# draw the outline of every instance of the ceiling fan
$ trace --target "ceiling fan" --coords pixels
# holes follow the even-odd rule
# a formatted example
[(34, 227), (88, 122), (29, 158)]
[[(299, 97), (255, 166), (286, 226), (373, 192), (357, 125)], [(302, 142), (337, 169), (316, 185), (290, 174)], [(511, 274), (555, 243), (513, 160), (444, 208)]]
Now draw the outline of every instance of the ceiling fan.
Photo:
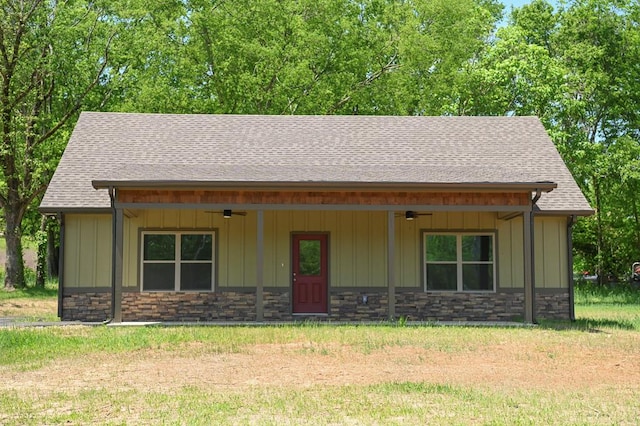
[(205, 211), (205, 213), (207, 213), (222, 214), (223, 218), (228, 219), (232, 217), (233, 216), (246, 216), (248, 212), (240, 211), (234, 211), (230, 209), (225, 209), (221, 211)]
[(408, 210), (403, 213), (396, 213), (395, 217), (402, 217), (409, 221), (415, 219), (419, 216), (431, 216), (432, 214), (433, 213), (426, 212), (422, 213), (420, 212), (412, 211)]

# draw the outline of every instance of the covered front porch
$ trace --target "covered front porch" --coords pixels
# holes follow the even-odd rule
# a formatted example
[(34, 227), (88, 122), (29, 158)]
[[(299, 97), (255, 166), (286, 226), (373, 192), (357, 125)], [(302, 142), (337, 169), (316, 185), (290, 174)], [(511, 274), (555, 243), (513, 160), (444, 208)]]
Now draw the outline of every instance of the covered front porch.
[[(67, 311), (86, 306), (97, 296), (110, 306), (109, 318), (115, 321), (293, 321), (308, 318), (333, 321), (382, 321), (401, 317), (415, 321), (534, 321), (537, 306), (546, 312), (552, 304), (551, 315), (568, 316), (570, 298), (568, 286), (555, 282), (557, 290), (534, 292), (534, 201), (529, 190), (454, 192), (447, 191), (381, 192), (295, 192), (123, 189), (110, 188), (112, 199), (112, 238), (114, 242), (111, 289), (109, 293), (78, 292), (66, 302)], [(145, 242), (157, 235), (173, 235), (179, 239), (184, 235), (211, 235), (211, 287), (204, 289), (183, 289), (174, 279), (172, 289), (158, 289), (145, 281), (145, 276), (153, 276), (154, 260), (145, 258)], [(491, 283), (475, 289), (438, 287), (433, 281), (434, 271), (445, 268), (447, 262), (429, 261), (424, 245), (430, 236), (446, 234), (459, 239), (476, 238), (491, 242), (491, 259), (475, 269), (490, 270)], [(178, 261), (176, 268), (186, 268)], [(306, 288), (298, 284), (306, 280)]]

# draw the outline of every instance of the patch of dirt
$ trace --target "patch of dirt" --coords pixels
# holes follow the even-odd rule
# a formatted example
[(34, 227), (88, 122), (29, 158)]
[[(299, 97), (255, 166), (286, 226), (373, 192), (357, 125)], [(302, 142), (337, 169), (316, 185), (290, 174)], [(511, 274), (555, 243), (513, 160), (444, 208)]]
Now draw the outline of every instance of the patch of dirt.
[(89, 388), (106, 388), (112, 390), (165, 391), (190, 386), (220, 390), (239, 390), (248, 386), (303, 388), (315, 386), (365, 385), (409, 381), (512, 390), (594, 391), (618, 387), (640, 391), (640, 353), (628, 353), (621, 349), (588, 349), (558, 345), (541, 349), (535, 344), (527, 345), (505, 342), (477, 350), (451, 353), (413, 346), (387, 347), (367, 353), (358, 348), (336, 345), (321, 345), (309, 343), (254, 345), (241, 353), (203, 354), (200, 347), (188, 348), (179, 354), (160, 350), (145, 350), (123, 355), (97, 354), (80, 358), (57, 361), (36, 371), (18, 372), (0, 368), (0, 380), (4, 388), (40, 395), (62, 389), (71, 392)]
[(57, 299), (19, 299), (15, 300), (11, 299), (0, 301), (0, 318), (4, 317), (7, 318), (47, 318), (57, 313)]

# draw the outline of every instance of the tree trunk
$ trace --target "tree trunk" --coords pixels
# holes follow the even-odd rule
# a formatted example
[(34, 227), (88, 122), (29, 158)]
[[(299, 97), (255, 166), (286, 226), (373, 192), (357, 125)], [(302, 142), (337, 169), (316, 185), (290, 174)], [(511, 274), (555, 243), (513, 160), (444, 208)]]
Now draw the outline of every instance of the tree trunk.
[(25, 286), (23, 253), (21, 241), (21, 227), (20, 209), (16, 206), (6, 206), (4, 210), (4, 214), (6, 226), (5, 234), (6, 248), (5, 275), (4, 288), (7, 290), (12, 290), (15, 288), (21, 288)]
[(42, 215), (41, 218), (40, 230), (38, 231), (36, 240), (37, 244), (37, 254), (36, 277), (36, 287), (44, 288), (47, 276), (46, 271), (47, 237), (46, 229), (48, 221), (46, 216)]
[(597, 265), (596, 269), (598, 284), (602, 285), (604, 282), (603, 277), (604, 273), (603, 260), (603, 255), (604, 237), (601, 210), (601, 204), (599, 175), (593, 177), (595, 189), (595, 197), (596, 211), (595, 209), (597, 228), (597, 258), (596, 256)]
[(57, 221), (49, 218), (47, 229), (47, 273), (49, 277), (58, 277), (59, 259), (59, 248), (56, 243), (56, 239)]

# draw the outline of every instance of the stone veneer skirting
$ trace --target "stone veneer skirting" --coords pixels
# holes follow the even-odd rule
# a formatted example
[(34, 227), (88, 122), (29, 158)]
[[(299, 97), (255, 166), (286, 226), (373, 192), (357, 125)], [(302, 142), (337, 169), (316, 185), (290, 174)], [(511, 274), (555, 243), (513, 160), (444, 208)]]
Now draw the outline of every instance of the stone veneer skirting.
[[(161, 321), (208, 322), (225, 321), (256, 322), (255, 293), (243, 291), (225, 291), (216, 293), (204, 292), (125, 292), (122, 296), (122, 321)], [(507, 321), (522, 320), (524, 309), (524, 294), (519, 292), (477, 293), (428, 293), (403, 290), (396, 292), (395, 318), (403, 317), (410, 321)], [(290, 312), (290, 295), (288, 288), (281, 291), (264, 291), (264, 321), (293, 321), (311, 318), (318, 320), (339, 321), (387, 321), (388, 295), (386, 291), (345, 291), (331, 290), (329, 313), (325, 315), (297, 315)], [(103, 321), (109, 318), (111, 294), (100, 292), (66, 293), (63, 298), (63, 321)], [(539, 290), (536, 294), (536, 310), (538, 319), (569, 319), (571, 311), (568, 291), (543, 292)]]
[(85, 292), (81, 293), (65, 294), (62, 299), (63, 308), (61, 321), (74, 321), (95, 322), (104, 321), (109, 318), (110, 314), (111, 294), (104, 292)]

